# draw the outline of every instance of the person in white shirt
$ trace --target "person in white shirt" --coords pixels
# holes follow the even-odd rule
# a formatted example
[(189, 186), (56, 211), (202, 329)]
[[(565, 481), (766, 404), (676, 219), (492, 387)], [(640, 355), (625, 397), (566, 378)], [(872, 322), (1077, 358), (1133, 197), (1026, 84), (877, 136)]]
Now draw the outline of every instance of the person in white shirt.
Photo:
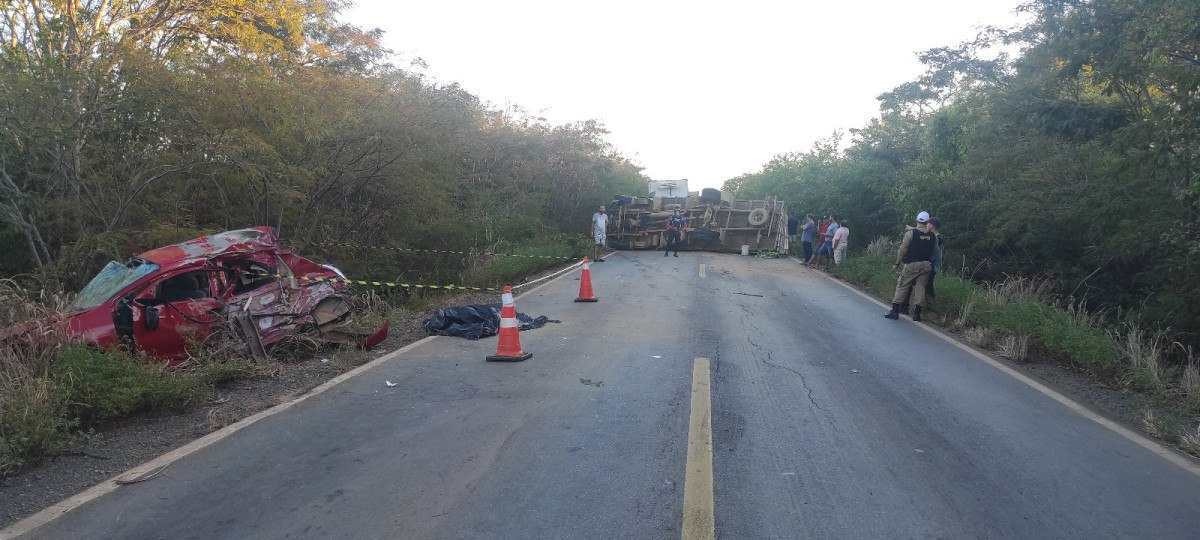
[(600, 206), (598, 211), (592, 215), (592, 234), (595, 243), (593, 254), (593, 260), (597, 262), (604, 262), (600, 257), (603, 255), (606, 246), (607, 222), (608, 217), (604, 206)]
[(836, 230), (832, 239), (833, 245), (833, 257), (836, 265), (841, 265), (846, 256), (849, 235), (850, 231), (845, 222), (841, 222)]

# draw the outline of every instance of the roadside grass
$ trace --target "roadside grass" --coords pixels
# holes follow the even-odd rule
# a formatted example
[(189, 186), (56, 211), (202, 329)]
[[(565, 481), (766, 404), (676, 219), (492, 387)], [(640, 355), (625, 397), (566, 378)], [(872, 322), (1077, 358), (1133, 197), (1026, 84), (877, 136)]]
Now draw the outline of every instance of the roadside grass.
[[(248, 363), (236, 360), (172, 369), (154, 361), (113, 350), (101, 350), (79, 344), (64, 343), (44, 346), (51, 350), (31, 353), (27, 347), (6, 346), (0, 353), (0, 476), (37, 464), (77, 443), (80, 433), (116, 419), (136, 414), (181, 410), (208, 399), (213, 393), (215, 384), (247, 376), (252, 373)], [(41, 363), (29, 361), (30, 356), (49, 355), (49, 361)]]
[[(590, 253), (590, 240), (582, 235), (548, 234), (537, 238), (516, 242), (501, 241), (462, 257), (461, 265), (441, 281), (414, 276), (412, 281), (428, 285), (458, 285), (483, 288), (498, 288), (506, 284), (516, 284), (528, 277), (548, 269), (562, 267), (577, 261)], [(367, 317), (380, 322), (391, 311), (403, 308), (412, 311), (421, 311), (441, 303), (445, 298), (468, 292), (461, 289), (421, 288), (382, 288), (354, 285), (355, 292), (365, 303)]]
[[(53, 323), (41, 323), (30, 332), (0, 342), (0, 477), (37, 464), (76, 445), (83, 433), (112, 420), (136, 414), (181, 410), (212, 397), (216, 383), (255, 375), (260, 368), (245, 359), (196, 356), (182, 365), (170, 368), (159, 362), (117, 350), (103, 350), (64, 341)], [(0, 305), (4, 305), (3, 327), (25, 321), (61, 321), (62, 302), (47, 302), (45, 295), (35, 295), (5, 282), (0, 284)]]
[(523, 278), (546, 269), (567, 265), (589, 254), (590, 245), (587, 238), (579, 235), (555, 234), (519, 242), (499, 242), (492, 246), (489, 251), (497, 255), (483, 257), (472, 261), (463, 273), (463, 282), (468, 283), (477, 283), (486, 286), (496, 286), (519, 281)]
[[(1018, 362), (1053, 360), (1091, 376), (1097, 383), (1146, 395), (1157, 410), (1141, 420), (1142, 428), (1156, 437), (1175, 443), (1190, 452), (1200, 455), (1200, 431), (1185, 428), (1200, 421), (1200, 363), (1193, 352), (1177, 344), (1169, 344), (1162, 333), (1145, 329), (1132, 322), (1109, 324), (1106, 312), (1089, 312), (1084, 303), (1070, 300), (1061, 301), (1052, 294), (1053, 283), (1043, 279), (1014, 276), (993, 283), (976, 283), (944, 271), (935, 280), (936, 297), (926, 308), (926, 320), (959, 332), (967, 341)], [(863, 288), (890, 304), (897, 276), (892, 267), (895, 242), (879, 238), (864, 251), (847, 258), (843, 265), (830, 268), (833, 275)], [(1173, 345), (1180, 349), (1171, 355)]]
[(68, 344), (59, 350), (54, 363), (46, 376), (66, 402), (69, 416), (77, 419), (85, 426), (146, 411), (163, 410), (179, 410), (200, 399), (203, 393), (204, 380), (192, 373), (175, 373), (164, 366), (146, 359), (136, 358), (119, 351), (105, 351), (78, 344)]

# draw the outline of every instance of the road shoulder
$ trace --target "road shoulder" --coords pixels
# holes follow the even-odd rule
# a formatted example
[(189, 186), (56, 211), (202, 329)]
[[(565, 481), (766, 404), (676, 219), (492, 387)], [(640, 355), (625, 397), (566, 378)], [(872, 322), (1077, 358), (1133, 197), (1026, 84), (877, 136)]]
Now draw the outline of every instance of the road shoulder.
[[(909, 317), (903, 315), (902, 320), (948, 343), (1061, 404), (1073, 412), (1086, 418), (1153, 453), (1193, 475), (1200, 476), (1200, 461), (1146, 435), (1137, 426), (1139, 411), (1152, 405), (1142, 396), (1100, 387), (1093, 381), (1060, 365), (1049, 363), (1017, 363), (998, 357), (965, 342), (946, 330), (930, 323), (913, 323)], [(858, 287), (821, 270), (805, 268), (877, 305), (885, 312), (890, 306)], [(799, 265), (804, 264), (794, 257), (788, 257)]]

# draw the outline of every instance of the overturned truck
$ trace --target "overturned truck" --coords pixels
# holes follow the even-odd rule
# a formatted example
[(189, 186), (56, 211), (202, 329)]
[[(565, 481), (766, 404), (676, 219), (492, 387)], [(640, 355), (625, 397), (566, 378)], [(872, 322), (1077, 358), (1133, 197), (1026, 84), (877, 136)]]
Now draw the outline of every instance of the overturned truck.
[(683, 197), (616, 196), (608, 209), (609, 219), (607, 233), (608, 246), (618, 249), (662, 249), (667, 243), (666, 227), (668, 218), (678, 209), (686, 219), (687, 225), (680, 242), (681, 249), (726, 252), (760, 253), (765, 252), (786, 253), (788, 249), (787, 216), (783, 202), (775, 199), (757, 200), (738, 200), (712, 188)]

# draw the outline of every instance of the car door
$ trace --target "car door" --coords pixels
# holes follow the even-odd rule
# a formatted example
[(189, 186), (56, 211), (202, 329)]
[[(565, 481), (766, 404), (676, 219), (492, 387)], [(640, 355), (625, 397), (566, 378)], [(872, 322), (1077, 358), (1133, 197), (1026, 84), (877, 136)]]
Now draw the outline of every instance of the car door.
[(172, 361), (184, 358), (190, 345), (200, 343), (212, 333), (214, 326), (221, 323), (219, 312), (222, 304), (214, 295), (212, 273), (207, 270), (193, 270), (163, 277), (146, 289), (135, 301), (134, 339), (138, 349), (157, 357)]

